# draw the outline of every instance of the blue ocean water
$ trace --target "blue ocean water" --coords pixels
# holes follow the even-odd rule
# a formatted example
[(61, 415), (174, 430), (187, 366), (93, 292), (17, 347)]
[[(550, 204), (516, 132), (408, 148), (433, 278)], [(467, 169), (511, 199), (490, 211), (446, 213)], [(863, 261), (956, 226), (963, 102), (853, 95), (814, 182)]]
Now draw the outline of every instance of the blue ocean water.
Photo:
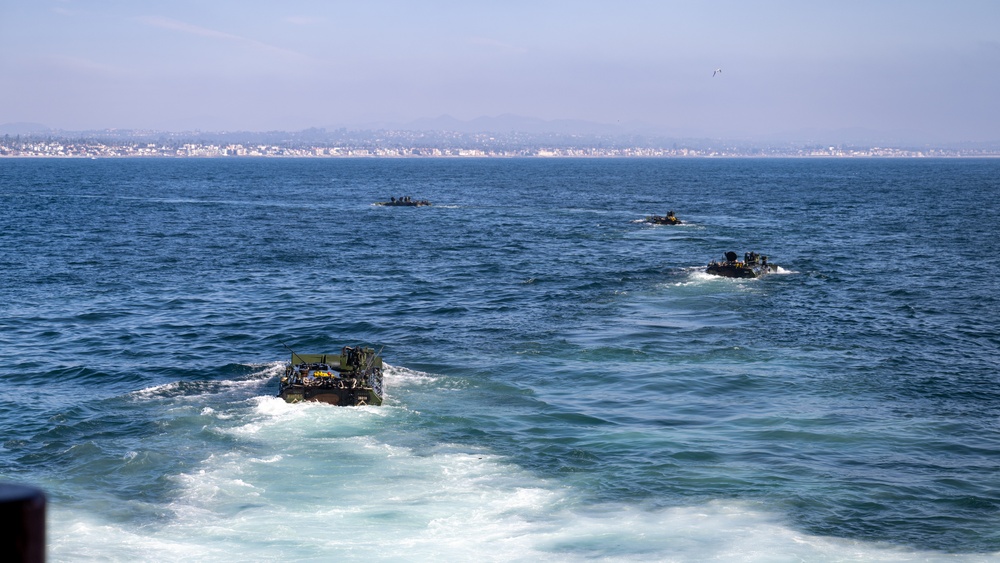
[[(1000, 231), (1000, 160), (222, 160), (3, 160), (0, 167), (0, 481), (36, 484), (49, 495), (48, 553), (51, 560), (141, 560), (814, 561), (1000, 560), (1000, 377), (996, 238)], [(362, 343), (381, 349), (388, 366), (385, 406), (353, 408), (286, 404), (273, 396), (288, 345), (302, 354)], [(781, 271), (754, 281), (705, 276), (704, 265), (729, 250), (766, 253)], [(371, 203), (402, 195), (430, 199), (432, 208), (385, 208)], [(638, 220), (673, 209), (686, 224), (657, 227)]]

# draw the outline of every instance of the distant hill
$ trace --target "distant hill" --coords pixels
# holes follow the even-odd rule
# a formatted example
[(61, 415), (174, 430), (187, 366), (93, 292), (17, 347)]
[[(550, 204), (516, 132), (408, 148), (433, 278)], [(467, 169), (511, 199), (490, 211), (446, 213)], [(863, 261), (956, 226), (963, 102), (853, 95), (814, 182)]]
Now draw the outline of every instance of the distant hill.
[(449, 131), (463, 133), (516, 133), (545, 134), (549, 133), (562, 134), (596, 135), (607, 134), (621, 134), (627, 131), (620, 126), (579, 120), (547, 120), (510, 114), (503, 114), (496, 116), (484, 116), (466, 121), (455, 118), (449, 115), (444, 115), (434, 118), (426, 118), (418, 119), (402, 125), (402, 129), (418, 131)]
[(778, 134), (756, 137), (757, 142), (772, 142), (801, 145), (835, 145), (858, 146), (895, 146), (906, 145), (911, 146), (924, 144), (919, 135), (911, 131), (893, 131), (889, 132), (858, 127), (835, 129), (821, 129), (815, 128), (786, 131)]
[(10, 123), (0, 124), (0, 134), (13, 135), (30, 134), (45, 133), (51, 131), (51, 128), (41, 124), (25, 122), (16, 122), (14, 123)]

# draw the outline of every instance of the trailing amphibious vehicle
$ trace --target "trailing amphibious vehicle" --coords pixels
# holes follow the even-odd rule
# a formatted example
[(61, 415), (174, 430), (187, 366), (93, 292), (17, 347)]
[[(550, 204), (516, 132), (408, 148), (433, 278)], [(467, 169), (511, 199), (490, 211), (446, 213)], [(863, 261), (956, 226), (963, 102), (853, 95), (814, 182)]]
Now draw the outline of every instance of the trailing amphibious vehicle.
[(278, 396), (291, 403), (306, 401), (312, 401), (344, 406), (381, 405), (383, 398), (383, 360), (372, 348), (345, 346), (339, 354), (299, 354), (292, 352), (290, 361), (286, 366), (284, 375), (279, 380)]
[(425, 199), (421, 200), (415, 200), (408, 196), (399, 198), (391, 197), (389, 201), (384, 201), (376, 202), (375, 205), (382, 206), (420, 207), (425, 206), (432, 206), (431, 202)]
[(656, 224), (671, 225), (677, 225), (683, 222), (675, 216), (674, 211), (669, 211), (665, 216), (656, 215), (648, 216), (645, 220), (645, 222)]
[(732, 278), (756, 278), (777, 271), (777, 266), (768, 262), (768, 257), (752, 252), (745, 253), (743, 262), (738, 260), (738, 256), (733, 250), (725, 253), (726, 260), (709, 262), (705, 273)]

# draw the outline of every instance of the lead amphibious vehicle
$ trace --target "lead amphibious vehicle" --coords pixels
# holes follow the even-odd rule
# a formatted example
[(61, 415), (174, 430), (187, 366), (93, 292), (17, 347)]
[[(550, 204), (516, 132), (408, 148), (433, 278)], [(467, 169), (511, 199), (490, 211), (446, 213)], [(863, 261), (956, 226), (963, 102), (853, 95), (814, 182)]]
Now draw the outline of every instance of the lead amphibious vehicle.
[(339, 354), (298, 354), (292, 351), (291, 360), (286, 366), (284, 375), (280, 378), (278, 396), (291, 403), (310, 401), (346, 406), (381, 405), (383, 398), (383, 359), (372, 348), (345, 346)]

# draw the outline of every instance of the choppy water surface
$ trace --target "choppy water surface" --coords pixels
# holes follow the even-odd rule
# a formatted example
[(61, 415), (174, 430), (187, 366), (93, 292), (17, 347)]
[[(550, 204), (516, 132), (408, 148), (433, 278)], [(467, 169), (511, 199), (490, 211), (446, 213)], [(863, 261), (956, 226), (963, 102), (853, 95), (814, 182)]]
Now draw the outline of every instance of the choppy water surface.
[[(0, 437), (0, 480), (39, 484), (48, 494), (50, 559), (330, 560), (864, 560), (994, 559), (1000, 551), (1000, 379), (996, 237), (1000, 230), (1000, 160), (16, 160), (0, 160)], [(305, 354), (362, 342), (380, 349), (389, 367), (385, 406), (354, 408), (286, 404), (273, 397), (286, 352), (282, 342)], [(725, 280), (700, 273), (705, 264), (728, 250), (766, 253), (782, 270), (760, 280)], [(432, 200), (433, 208), (383, 208), (371, 203), (403, 194)], [(673, 209), (686, 224), (656, 227), (636, 220)]]

